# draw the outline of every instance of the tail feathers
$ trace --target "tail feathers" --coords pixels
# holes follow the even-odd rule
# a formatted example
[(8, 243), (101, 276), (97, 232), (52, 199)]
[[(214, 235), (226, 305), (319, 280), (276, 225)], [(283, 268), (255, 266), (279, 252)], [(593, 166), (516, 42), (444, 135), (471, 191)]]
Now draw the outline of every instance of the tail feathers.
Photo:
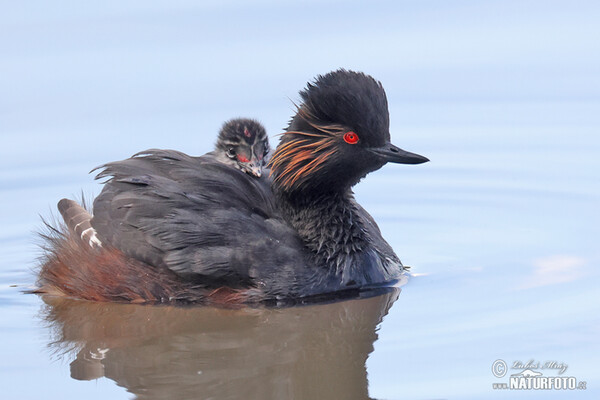
[(92, 215), (76, 202), (63, 198), (57, 206), (66, 223), (56, 228), (46, 222), (47, 232), (42, 232), (44, 254), (42, 258), (38, 278), (39, 288), (33, 292), (97, 301), (182, 304), (195, 303), (215, 305), (227, 307), (236, 307), (243, 303), (260, 300), (252, 289), (243, 289), (224, 287), (208, 287), (199, 282), (192, 282), (184, 280), (169, 270), (153, 266), (127, 256), (107, 243), (103, 247), (90, 223)]
[(186, 304), (194, 303), (215, 305), (226, 307), (235, 307), (250, 300), (248, 290), (223, 287), (217, 288), (209, 288), (199, 283), (185, 281), (169, 270), (152, 266), (127, 256), (108, 244), (98, 248), (90, 247), (72, 232), (46, 225), (49, 232), (41, 234), (45, 241), (43, 245), (44, 252), (38, 277), (38, 289), (33, 292), (55, 296), (64, 296), (94, 301), (141, 303)]
[(68, 199), (61, 199), (58, 204), (58, 208), (69, 230), (79, 237), (83, 241), (89, 244), (90, 247), (102, 247), (102, 244), (97, 235), (96, 231), (91, 224), (92, 215), (84, 208), (75, 201)]

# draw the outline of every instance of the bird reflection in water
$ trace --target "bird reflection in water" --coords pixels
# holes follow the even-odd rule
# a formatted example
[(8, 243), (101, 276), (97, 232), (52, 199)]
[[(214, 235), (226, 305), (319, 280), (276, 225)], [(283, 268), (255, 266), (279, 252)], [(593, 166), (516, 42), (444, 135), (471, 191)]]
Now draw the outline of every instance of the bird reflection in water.
[(222, 399), (239, 398), (282, 399), (369, 399), (366, 362), (377, 336), (376, 329), (400, 293), (400, 288), (388, 288), (384, 294), (372, 293), (372, 297), (315, 305), (284, 308), (237, 308), (150, 306), (89, 302), (49, 296), (42, 297), (46, 304), (42, 314), (55, 335), (50, 348), (62, 358), (75, 357), (70, 366), (72, 379), (91, 380), (105, 376), (141, 399), (177, 399), (200, 398)]

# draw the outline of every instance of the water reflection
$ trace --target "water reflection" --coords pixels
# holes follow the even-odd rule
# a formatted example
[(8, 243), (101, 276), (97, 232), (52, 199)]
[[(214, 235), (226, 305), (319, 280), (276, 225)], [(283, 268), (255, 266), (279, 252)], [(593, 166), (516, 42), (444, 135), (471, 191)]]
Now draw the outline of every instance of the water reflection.
[(75, 358), (70, 365), (72, 379), (93, 380), (103, 376), (113, 380), (140, 399), (171, 399), (204, 398), (219, 399), (242, 398), (269, 398), (312, 399), (322, 398), (369, 399), (365, 362), (377, 337), (376, 328), (399, 295), (399, 289), (391, 289), (388, 293), (374, 297), (327, 304), (283, 309), (221, 309), (205, 307), (183, 308), (85, 302), (53, 297), (44, 297), (45, 306), (42, 315), (53, 331), (54, 340), (49, 347), (61, 357)]

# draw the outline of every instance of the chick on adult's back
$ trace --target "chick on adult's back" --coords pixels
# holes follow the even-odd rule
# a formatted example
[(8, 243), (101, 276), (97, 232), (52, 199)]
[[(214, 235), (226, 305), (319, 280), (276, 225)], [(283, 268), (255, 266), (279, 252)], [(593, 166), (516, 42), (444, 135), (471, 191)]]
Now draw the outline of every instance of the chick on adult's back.
[[(428, 161), (424, 157), (404, 151), (389, 143), (389, 118), (385, 93), (380, 83), (361, 73), (339, 70), (319, 77), (301, 92), (302, 101), (270, 162), (270, 176), (252, 177), (209, 156), (191, 157), (176, 151), (151, 150), (122, 161), (106, 164), (97, 178), (108, 178), (101, 194), (95, 199), (92, 224), (103, 247), (93, 248), (68, 233), (57, 240), (40, 274), (40, 283), (54, 292), (95, 300), (132, 301), (269, 302), (290, 299), (304, 299), (333, 292), (358, 291), (366, 287), (387, 285), (400, 277), (403, 266), (381, 234), (374, 220), (354, 199), (351, 189), (362, 177), (389, 162), (416, 164)], [(85, 257), (93, 262), (82, 265), (75, 262)]]

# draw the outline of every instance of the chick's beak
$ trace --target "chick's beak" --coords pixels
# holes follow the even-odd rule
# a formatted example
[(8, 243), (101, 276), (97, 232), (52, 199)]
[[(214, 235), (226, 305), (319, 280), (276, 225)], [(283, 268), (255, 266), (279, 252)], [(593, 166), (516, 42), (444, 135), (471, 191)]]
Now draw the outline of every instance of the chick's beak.
[(260, 166), (253, 166), (255, 167), (251, 167), (251, 174), (255, 176), (256, 177), (260, 178), (262, 174), (262, 167)]
[(375, 154), (386, 162), (400, 163), (405, 164), (419, 164), (424, 163), (429, 161), (429, 159), (423, 156), (403, 150), (392, 144), (388, 142), (383, 146), (374, 148), (370, 148), (370, 151)]
[(252, 162), (245, 163), (243, 166), (243, 171), (247, 173), (258, 178), (262, 177), (262, 167), (260, 162), (256, 162), (250, 161)]

